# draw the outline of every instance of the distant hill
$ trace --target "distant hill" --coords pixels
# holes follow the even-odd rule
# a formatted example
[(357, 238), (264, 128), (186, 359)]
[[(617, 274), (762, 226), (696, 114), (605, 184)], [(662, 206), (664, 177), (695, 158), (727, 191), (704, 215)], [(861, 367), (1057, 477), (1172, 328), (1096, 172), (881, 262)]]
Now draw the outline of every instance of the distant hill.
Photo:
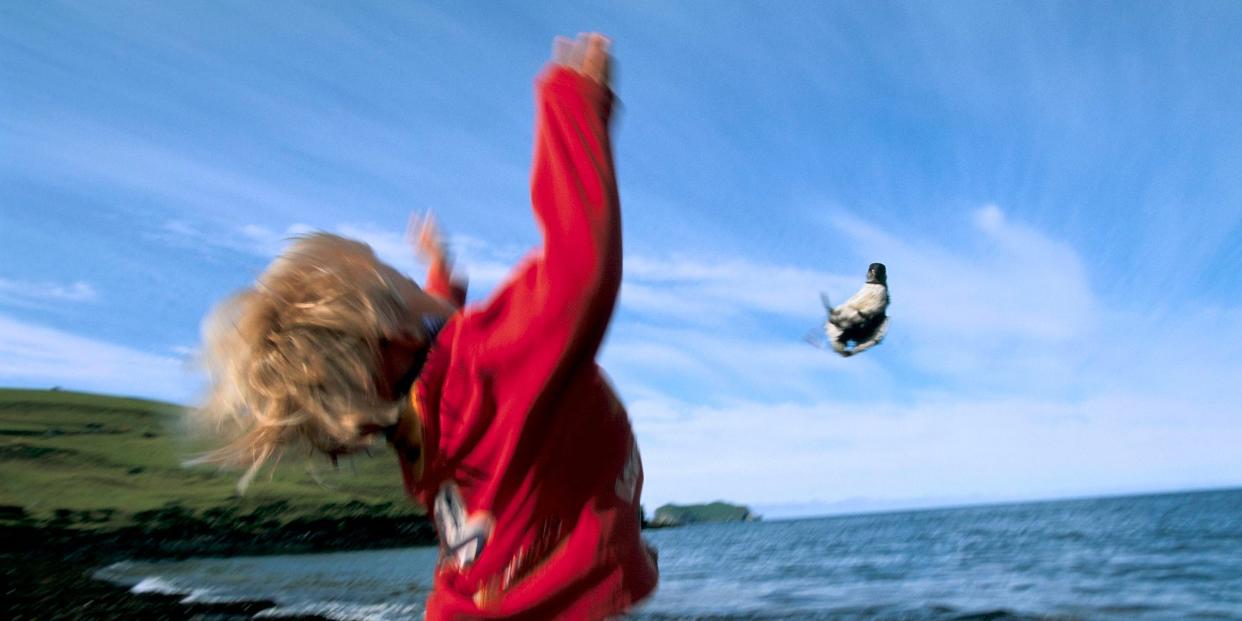
[(759, 516), (755, 514), (746, 506), (729, 504), (722, 501), (717, 501), (707, 504), (678, 505), (672, 504), (667, 504), (658, 508), (649, 523), (653, 527), (659, 527), (678, 526), (696, 523), (742, 522), (759, 520)]
[(278, 467), (265, 469), (242, 498), (234, 496), (238, 472), (222, 472), (211, 466), (183, 467), (182, 463), (207, 447), (192, 445), (182, 430), (182, 408), (169, 403), (55, 390), (0, 389), (0, 524), (6, 549), (30, 543), (14, 533), (56, 533), (61, 539), (76, 536), (138, 535), (132, 545), (145, 545), (154, 533), (165, 552), (250, 551), (360, 547), (431, 542), (433, 535), (421, 508), (405, 499), (394, 457), (386, 449), (342, 462), (337, 470), (322, 460), (315, 463), (290, 455)]

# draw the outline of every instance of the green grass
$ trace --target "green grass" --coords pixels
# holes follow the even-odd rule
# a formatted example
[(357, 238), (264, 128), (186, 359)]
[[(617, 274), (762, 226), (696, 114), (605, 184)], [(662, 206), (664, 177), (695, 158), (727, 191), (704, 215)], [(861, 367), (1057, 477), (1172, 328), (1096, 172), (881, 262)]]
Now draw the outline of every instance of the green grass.
[[(325, 461), (286, 457), (276, 469), (269, 467), (257, 477), (245, 496), (237, 499), (234, 489), (240, 473), (207, 466), (185, 467), (181, 464), (206, 447), (193, 445), (182, 428), (182, 407), (168, 403), (63, 391), (0, 389), (0, 505), (7, 506), (0, 521), (11, 521), (20, 506), (27, 520), (50, 520), (76, 514), (76, 526), (107, 528), (129, 525), (135, 514), (175, 504), (200, 515), (212, 510), (243, 514), (259, 507), (285, 502), (282, 520), (339, 514), (341, 507), (351, 502), (369, 507), (384, 506), (387, 514), (422, 515), (422, 510), (404, 498), (394, 456), (385, 449), (342, 462), (336, 470)], [(307, 471), (312, 464), (319, 481)]]

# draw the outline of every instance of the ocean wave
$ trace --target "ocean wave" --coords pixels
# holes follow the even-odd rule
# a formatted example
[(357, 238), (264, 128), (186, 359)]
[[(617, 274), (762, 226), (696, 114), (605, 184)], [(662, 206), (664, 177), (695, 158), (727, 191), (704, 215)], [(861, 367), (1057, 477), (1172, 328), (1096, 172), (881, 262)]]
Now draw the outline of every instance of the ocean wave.
[(158, 576), (152, 576), (141, 579), (130, 588), (131, 592), (136, 593), (152, 593), (168, 595), (188, 595), (192, 590), (179, 585), (172, 581)]
[(397, 604), (362, 604), (327, 601), (289, 605), (282, 605), (259, 612), (254, 618), (271, 618), (317, 616), (340, 621), (390, 621), (420, 618), (423, 611), (423, 605)]
[(180, 602), (186, 604), (226, 604), (256, 601), (255, 597), (245, 597), (225, 592), (214, 588), (189, 586), (170, 578), (158, 576), (148, 576), (140, 579), (130, 587), (130, 592), (137, 594), (157, 594), (181, 597)]

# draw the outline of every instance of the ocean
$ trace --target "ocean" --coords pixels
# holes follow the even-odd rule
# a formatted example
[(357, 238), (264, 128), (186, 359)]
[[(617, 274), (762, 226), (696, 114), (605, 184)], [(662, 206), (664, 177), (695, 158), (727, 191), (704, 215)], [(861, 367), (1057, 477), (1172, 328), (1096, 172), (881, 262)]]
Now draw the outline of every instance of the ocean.
[[(660, 552), (661, 583), (658, 592), (629, 617), (637, 621), (875, 619), (916, 621), (1010, 619), (1242, 619), (1242, 489), (898, 512), (782, 521), (688, 526), (645, 533)], [(273, 600), (279, 605), (264, 615), (316, 614), (346, 621), (420, 618), (437, 552), (430, 547), (395, 550), (158, 562), (123, 562), (102, 569), (96, 577), (144, 591), (184, 594), (190, 601)]]

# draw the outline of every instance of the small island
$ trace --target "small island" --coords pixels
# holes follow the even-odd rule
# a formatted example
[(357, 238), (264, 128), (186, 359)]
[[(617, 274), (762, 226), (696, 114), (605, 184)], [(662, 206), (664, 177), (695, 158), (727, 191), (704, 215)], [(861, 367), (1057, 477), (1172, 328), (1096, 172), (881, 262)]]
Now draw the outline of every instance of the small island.
[(660, 528), (702, 523), (748, 522), (759, 521), (760, 517), (744, 505), (736, 505), (720, 501), (716, 501), (708, 504), (697, 504), (685, 505), (667, 504), (657, 508), (653, 517), (646, 525), (651, 528)]

